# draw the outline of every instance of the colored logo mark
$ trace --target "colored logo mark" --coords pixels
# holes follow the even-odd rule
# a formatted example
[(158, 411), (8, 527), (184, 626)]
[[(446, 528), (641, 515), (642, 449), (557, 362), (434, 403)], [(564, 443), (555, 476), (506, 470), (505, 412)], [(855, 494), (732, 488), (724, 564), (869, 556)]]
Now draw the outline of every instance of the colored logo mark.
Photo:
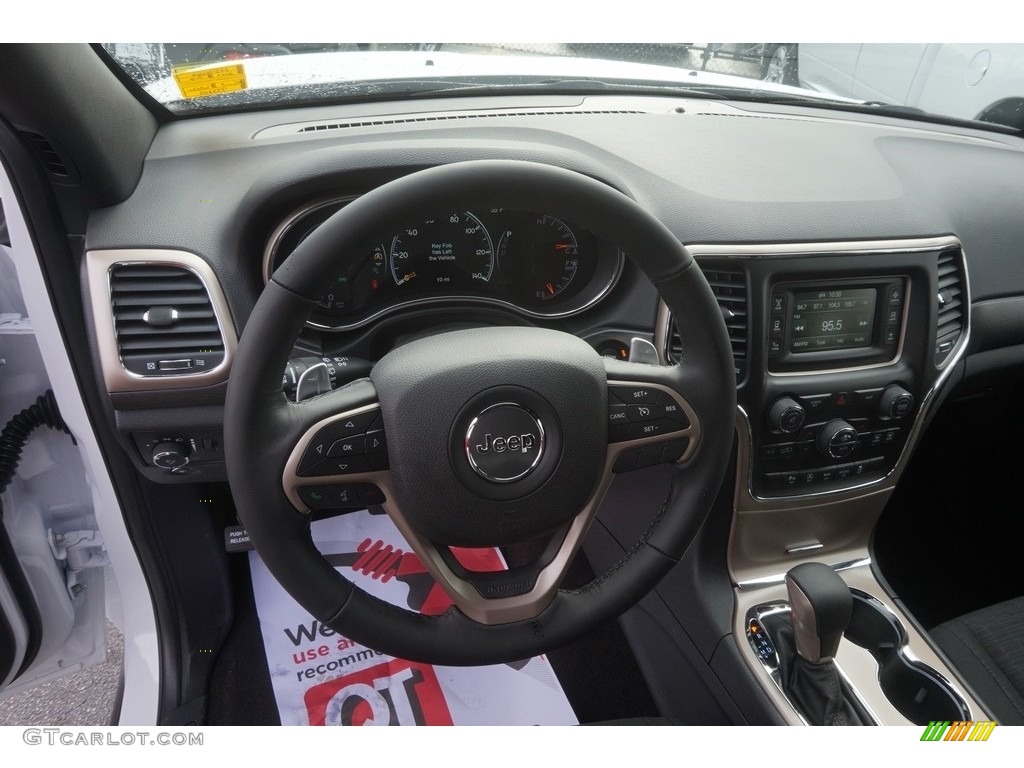
[(931, 721), (926, 728), (920, 739), (922, 741), (987, 741), (998, 723), (994, 721)]

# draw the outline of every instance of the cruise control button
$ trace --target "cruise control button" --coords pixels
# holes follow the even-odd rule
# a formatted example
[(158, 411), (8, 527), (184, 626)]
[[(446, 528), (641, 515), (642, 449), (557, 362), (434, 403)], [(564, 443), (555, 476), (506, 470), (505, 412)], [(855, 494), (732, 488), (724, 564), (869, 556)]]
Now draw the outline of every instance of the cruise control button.
[(640, 405), (627, 405), (628, 418), (630, 422), (648, 422), (659, 419), (663, 416), (663, 411), (662, 407), (656, 404), (644, 404)]
[(609, 386), (609, 393), (617, 398), (619, 402), (629, 405), (634, 404), (649, 403), (653, 403), (657, 402), (659, 391), (653, 388), (647, 387), (640, 385), (633, 386), (619, 385)]
[(655, 436), (681, 430), (682, 428), (678, 423), (667, 419), (657, 419), (659, 420), (643, 423), (635, 423), (630, 425), (629, 432), (629, 439), (636, 439)]
[(690, 422), (684, 410), (675, 400), (662, 406), (665, 418), (678, 422), (680, 426), (685, 428), (690, 426)]
[(629, 422), (627, 406), (623, 404), (610, 404), (608, 410), (608, 421), (610, 425), (614, 424), (625, 423)]

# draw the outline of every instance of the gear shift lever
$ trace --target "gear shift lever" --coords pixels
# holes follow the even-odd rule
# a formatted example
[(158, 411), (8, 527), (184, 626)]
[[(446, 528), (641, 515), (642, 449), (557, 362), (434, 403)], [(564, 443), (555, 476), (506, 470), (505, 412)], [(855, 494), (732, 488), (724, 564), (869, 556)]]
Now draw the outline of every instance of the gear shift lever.
[(852, 598), (849, 588), (833, 569), (821, 563), (805, 563), (790, 570), (786, 576), (786, 585), (788, 590), (796, 649), (800, 657), (813, 664), (830, 663), (838, 649), (840, 641), (852, 615)]
[(776, 647), (779, 654), (784, 691), (810, 725), (866, 725), (872, 722), (871, 717), (861, 705), (840, 674), (833, 660), (844, 632), (852, 616), (853, 602), (849, 588), (833, 569), (821, 563), (807, 563), (792, 568), (785, 577), (789, 595), (791, 621), (775, 632)]

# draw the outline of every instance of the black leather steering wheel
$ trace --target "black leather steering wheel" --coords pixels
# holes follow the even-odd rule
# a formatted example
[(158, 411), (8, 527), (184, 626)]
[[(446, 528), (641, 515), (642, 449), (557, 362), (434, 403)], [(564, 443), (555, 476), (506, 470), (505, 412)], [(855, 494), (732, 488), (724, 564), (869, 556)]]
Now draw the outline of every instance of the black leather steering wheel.
[[(284, 588), (321, 622), (368, 647), (410, 660), (451, 665), (487, 664), (520, 659), (561, 646), (606, 623), (641, 598), (677, 563), (711, 507), (730, 455), (735, 417), (735, 379), (729, 339), (717, 302), (699, 269), (670, 231), (628, 197), (596, 180), (559, 168), (519, 161), (477, 161), (436, 167), (398, 179), (351, 202), (314, 231), (275, 272), (251, 314), (240, 339), (227, 392), (224, 438), (229, 478), (238, 513), (261, 557)], [(439, 212), (493, 207), (539, 211), (576, 224), (620, 246), (657, 286), (680, 328), (686, 354), (680, 366), (654, 366), (601, 358), (588, 344), (566, 333), (527, 327), (469, 329), (438, 334), (404, 344), (378, 360), (369, 377), (299, 403), (290, 403), (281, 392), (281, 376), (296, 340), (327, 279), (348, 259), (362, 258), (372, 234)], [(377, 486), (384, 508), (456, 605), (440, 616), (426, 616), (379, 601), (343, 578), (312, 545), (303, 491), (310, 485)], [(630, 451), (672, 465), (671, 495), (638, 542), (617, 565), (581, 589), (561, 589), (560, 584), (613, 476), (616, 460)], [(502, 546), (528, 540), (543, 542), (537, 561), (497, 574), (469, 573), (451, 556), (449, 546)], [(317, 463), (338, 435), (371, 433), (385, 449), (355, 462)]]

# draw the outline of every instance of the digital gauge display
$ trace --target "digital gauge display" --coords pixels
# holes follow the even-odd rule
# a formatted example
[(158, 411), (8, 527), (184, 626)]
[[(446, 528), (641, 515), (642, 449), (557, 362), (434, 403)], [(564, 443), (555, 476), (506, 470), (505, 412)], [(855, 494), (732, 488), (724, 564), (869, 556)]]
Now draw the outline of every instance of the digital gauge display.
[(862, 348), (872, 346), (877, 294), (876, 288), (826, 289), (798, 292), (793, 295), (793, 309), (790, 325), (790, 349), (792, 353)]
[[(487, 208), (476, 210), (443, 210), (427, 212), (419, 218), (387, 225), (350, 253), (338, 254), (338, 267), (326, 276), (318, 303), (309, 320), (312, 325), (330, 329), (355, 327), (391, 312), (425, 305), (489, 305), (537, 317), (558, 317), (578, 313), (604, 296), (613, 286), (623, 266), (624, 254), (610, 242), (601, 240), (584, 228), (541, 211)], [(300, 210), (284, 221), (272, 235), (266, 257), (265, 280), (325, 221), (348, 202), (342, 199), (316, 203)]]

